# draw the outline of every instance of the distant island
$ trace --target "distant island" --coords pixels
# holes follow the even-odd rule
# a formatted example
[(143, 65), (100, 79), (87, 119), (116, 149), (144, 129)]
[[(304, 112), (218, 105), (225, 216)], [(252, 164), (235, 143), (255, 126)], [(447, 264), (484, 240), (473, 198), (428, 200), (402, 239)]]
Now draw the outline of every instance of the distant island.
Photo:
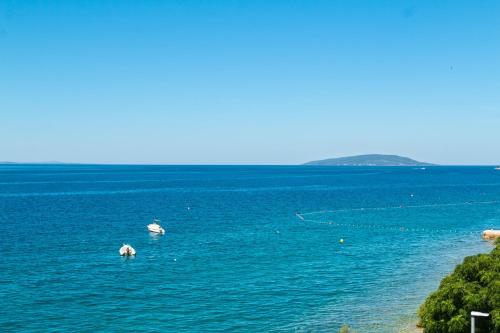
[(312, 161), (304, 164), (304, 165), (323, 166), (430, 166), (434, 164), (424, 162), (420, 162), (407, 157), (395, 155), (368, 154), (366, 155), (360, 155), (344, 157), (326, 159), (322, 160)]
[(0, 161), (0, 165), (5, 164), (71, 164), (69, 163), (62, 162), (56, 161), (36, 162), (22, 162), (4, 161)]

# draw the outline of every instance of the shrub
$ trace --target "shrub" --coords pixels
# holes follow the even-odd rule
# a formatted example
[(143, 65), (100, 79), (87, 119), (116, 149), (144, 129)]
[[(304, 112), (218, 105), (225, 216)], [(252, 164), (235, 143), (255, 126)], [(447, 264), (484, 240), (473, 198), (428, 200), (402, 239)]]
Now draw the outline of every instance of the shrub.
[(442, 280), (438, 289), (428, 297), (419, 309), (420, 325), (426, 333), (457, 333), (470, 332), (470, 311), (490, 312), (490, 318), (486, 319), (481, 318), (476, 320), (476, 326), (480, 332), (487, 332), (500, 333), (500, 238), (490, 254), (481, 254), (474, 256), (466, 257), (463, 262), (455, 268), (454, 272)]
[(339, 333), (357, 333), (351, 329), (347, 324), (345, 324), (340, 328)]

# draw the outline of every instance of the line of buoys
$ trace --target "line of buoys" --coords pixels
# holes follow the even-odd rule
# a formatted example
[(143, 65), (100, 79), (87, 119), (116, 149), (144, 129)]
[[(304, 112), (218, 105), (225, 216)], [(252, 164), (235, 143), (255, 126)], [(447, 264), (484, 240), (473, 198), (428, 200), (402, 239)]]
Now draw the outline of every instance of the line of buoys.
[(404, 209), (423, 208), (442, 207), (457, 206), (476, 205), (499, 204), (500, 201), (496, 200), (490, 201), (472, 201), (456, 203), (443, 203), (435, 204), (413, 205), (385, 206), (386, 207), (369, 207), (349, 208), (345, 208), (333, 210), (325, 210), (317, 211), (302, 213), (296, 213), (297, 216), (301, 217), (311, 215), (323, 214), (328, 213), (336, 213), (354, 211), (374, 211), (383, 210)]
[(304, 218), (301, 214), (297, 213), (296, 214), (296, 215), (299, 219), (304, 220)]
[(374, 224), (352, 223), (340, 223), (332, 221), (313, 220), (309, 219), (303, 219), (304, 222), (327, 225), (335, 227), (347, 228), (360, 229), (382, 230), (404, 232), (436, 232), (457, 233), (476, 234), (478, 233), (473, 231), (469, 232), (464, 232), (459, 229), (427, 228), (421, 228), (423, 227), (415, 228), (402, 226)]
[[(407, 205), (379, 207), (367, 207), (351, 208), (332, 210), (326, 210), (302, 213), (295, 213), (296, 217), (305, 222), (331, 225), (336, 227), (353, 228), (378, 229), (406, 232), (437, 232), (458, 233), (463, 231), (457, 229), (421, 228), (413, 228), (402, 226), (374, 224), (352, 223), (340, 223), (329, 220), (311, 219), (304, 216), (310, 216), (329, 213), (336, 213), (357, 211), (374, 211), (411, 208), (424, 208), (441, 207), (456, 206), (475, 205), (498, 204), (500, 201), (496, 200), (491, 201), (472, 201), (456, 203), (427, 204), (425, 205)], [(472, 234), (476, 234), (476, 232), (469, 232)]]

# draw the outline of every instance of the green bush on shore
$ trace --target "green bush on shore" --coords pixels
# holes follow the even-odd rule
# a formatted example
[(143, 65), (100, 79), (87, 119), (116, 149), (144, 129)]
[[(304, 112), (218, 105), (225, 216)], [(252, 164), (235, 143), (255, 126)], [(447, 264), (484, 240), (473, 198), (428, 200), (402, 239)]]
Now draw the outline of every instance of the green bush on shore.
[(465, 258), (462, 264), (458, 265), (453, 272), (442, 280), (438, 289), (428, 297), (419, 309), (420, 325), (426, 333), (459, 333), (470, 332), (470, 311), (478, 311), (490, 313), (490, 318), (480, 318), (476, 320), (477, 332), (487, 332), (500, 333), (500, 239), (498, 239), (495, 247), (490, 254), (481, 254)]
[(344, 324), (340, 329), (338, 333), (357, 333), (351, 329), (347, 324)]

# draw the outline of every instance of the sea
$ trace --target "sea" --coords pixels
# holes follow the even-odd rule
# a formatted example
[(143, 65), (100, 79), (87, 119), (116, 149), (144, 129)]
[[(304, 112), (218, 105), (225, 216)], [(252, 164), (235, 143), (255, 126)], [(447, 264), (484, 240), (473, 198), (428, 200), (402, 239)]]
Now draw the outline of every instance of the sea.
[[(213, 166), (0, 164), (0, 332), (337, 332), (343, 323), (359, 332), (399, 332), (415, 325), (419, 306), (464, 257), (491, 251), (492, 244), (481, 239), (482, 230), (500, 226), (500, 172), (492, 167), (328, 167), (306, 166)], [(165, 235), (150, 234), (146, 227), (154, 218), (160, 219), (166, 231)], [(118, 250), (126, 242), (137, 250), (136, 257), (121, 257)]]

